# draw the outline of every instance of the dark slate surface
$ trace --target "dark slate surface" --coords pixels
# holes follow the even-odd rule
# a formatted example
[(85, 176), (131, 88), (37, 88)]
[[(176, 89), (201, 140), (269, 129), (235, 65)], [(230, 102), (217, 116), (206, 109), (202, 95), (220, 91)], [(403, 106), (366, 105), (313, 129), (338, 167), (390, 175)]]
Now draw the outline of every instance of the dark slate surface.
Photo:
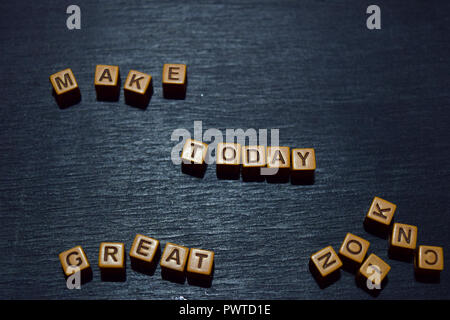
[[(340, 280), (322, 291), (307, 270), (309, 255), (328, 244), (337, 249), (348, 231), (371, 240), (371, 250), (392, 265), (388, 284), (377, 299), (450, 299), (448, 266), (450, 162), (449, 1), (375, 1), (382, 8), (382, 31), (368, 31), (365, 24), (368, 1), (319, 1), (315, 0), (241, 1), (78, 1), (82, 11), (82, 30), (66, 30), (66, 9), (70, 1), (3, 1), (0, 5), (1, 48), (0, 105), (0, 298), (97, 299), (244, 299), (374, 299), (355, 285), (353, 274), (343, 272)], [(224, 181), (216, 179), (214, 166), (209, 167), (203, 180), (184, 175), (170, 160), (170, 152), (177, 142), (169, 138), (177, 127), (193, 131), (193, 121), (203, 121), (203, 128), (280, 129), (281, 145), (316, 148), (318, 166), (316, 183), (312, 186)], [(210, 289), (161, 280), (159, 267), (151, 278), (128, 268), (125, 283), (101, 282), (96, 262), (99, 244), (103, 241), (123, 241), (128, 251), (136, 233), (144, 233), (161, 241), (214, 250), (216, 254), (215, 278)], [(375, 194), (398, 204), (397, 221), (419, 226), (419, 243), (444, 246), (446, 268), (439, 284), (419, 283), (413, 278), (413, 264), (387, 259), (387, 241), (363, 231), (362, 220)], [(96, 102), (93, 81), (95, 64), (115, 64), (121, 67), (122, 81), (131, 68), (152, 74), (156, 91), (146, 111), (124, 105), (123, 93), (118, 103)], [(57, 254), (76, 245), (83, 246), (93, 266), (94, 279), (77, 291), (66, 290)], [(50, 93), (49, 75), (66, 67), (72, 68), (82, 92), (82, 103), (60, 111)], [(163, 62), (179, 62), (188, 64), (189, 84), (186, 100), (163, 100), (160, 82)]]

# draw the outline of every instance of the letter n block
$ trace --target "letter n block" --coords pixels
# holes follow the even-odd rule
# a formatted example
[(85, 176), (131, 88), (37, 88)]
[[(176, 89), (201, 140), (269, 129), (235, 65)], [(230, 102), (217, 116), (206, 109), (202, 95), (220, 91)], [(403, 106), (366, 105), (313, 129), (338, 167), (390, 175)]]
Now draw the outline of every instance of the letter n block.
[(81, 96), (79, 88), (76, 80), (72, 70), (69, 68), (58, 72), (50, 76), (50, 80), (52, 87), (52, 93), (57, 103), (60, 108), (65, 108), (73, 105), (81, 101)]
[(90, 264), (84, 251), (81, 246), (77, 246), (59, 254), (59, 258), (64, 274), (66, 278), (76, 272), (80, 272), (81, 278), (81, 283), (89, 282), (92, 278), (92, 270)]
[(162, 278), (171, 281), (180, 283), (184, 283), (185, 279), (185, 269), (189, 253), (189, 248), (168, 242), (166, 245), (161, 257), (160, 265)]
[(100, 244), (98, 264), (101, 272), (101, 279), (104, 281), (126, 281), (125, 251), (125, 247), (123, 243), (109, 242), (103, 242)]
[(262, 168), (265, 168), (267, 163), (266, 160), (266, 146), (242, 146), (242, 177), (243, 181), (264, 181), (265, 177), (261, 173)]
[(343, 263), (343, 267), (352, 272), (354, 272), (358, 270), (365, 258), (370, 245), (370, 242), (362, 238), (348, 232), (339, 250), (339, 254)]
[(340, 275), (340, 269), (342, 266), (342, 262), (334, 250), (330, 245), (324, 248), (311, 255), (310, 259), (309, 266), (310, 271), (321, 288), (327, 287), (334, 282), (339, 279)]
[(366, 215), (364, 222), (364, 226), (366, 230), (370, 232), (383, 238), (387, 238), (388, 235), (391, 228), (394, 215), (396, 209), (396, 205), (388, 201), (378, 197), (374, 197), (371, 205)]
[(416, 279), (420, 281), (427, 282), (439, 282), (440, 274), (444, 267), (444, 255), (442, 247), (434, 246), (420, 245), (417, 250), (414, 261), (414, 266)]
[(374, 254), (370, 254), (368, 258), (364, 262), (361, 266), (357, 274), (356, 278), (358, 285), (362, 287), (366, 291), (376, 294), (383, 288), (386, 282), (387, 276), (391, 268), (389, 265), (380, 258)]
[(181, 159), (182, 163), (181, 168), (182, 168), (182, 172), (187, 174), (201, 178), (203, 177), (207, 167), (207, 163), (206, 161), (208, 145), (202, 142), (191, 139), (187, 139), (187, 140), (182, 150)]
[(291, 178), (291, 184), (304, 185), (313, 184), (315, 181), (316, 159), (315, 154), (315, 149), (311, 148), (296, 148), (292, 150), (292, 155)]
[(164, 98), (169, 99), (185, 99), (187, 86), (187, 68), (185, 64), (164, 64), (163, 69), (162, 79), (163, 93)]
[(219, 179), (228, 179), (235, 180), (239, 179), (240, 175), (241, 161), (241, 145), (233, 143), (218, 143), (216, 150), (216, 174)]
[(393, 258), (406, 261), (410, 261), (414, 254), (416, 247), (418, 230), (416, 226), (398, 223), (394, 223), (393, 226), (389, 241), (389, 254), (390, 258)]
[(160, 258), (160, 244), (158, 240), (139, 234), (137, 234), (135, 238), (129, 253), (130, 257), (131, 267), (135, 270), (144, 274), (153, 275), (157, 265), (156, 261)]
[(153, 88), (152, 79), (151, 75), (140, 72), (134, 70), (130, 70), (126, 79), (124, 87), (124, 91), (125, 103), (132, 106), (144, 109), (148, 106), (149, 102), (153, 93)]
[(94, 82), (97, 100), (102, 101), (118, 101), (120, 94), (120, 81), (119, 68), (118, 66), (104, 65), (97, 65), (96, 68), (94, 78)]
[(214, 267), (214, 252), (212, 251), (199, 249), (195, 248), (191, 248), (187, 265), (187, 272), (189, 285), (190, 284), (196, 285), (204, 287), (210, 287), (212, 282)]
[(267, 169), (265, 169), (266, 173), (267, 173), (266, 178), (267, 182), (272, 183), (284, 183), (289, 181), (289, 176), (291, 164), (290, 157), (291, 159), (290, 151), (289, 147), (274, 146), (272, 147), (267, 147)]

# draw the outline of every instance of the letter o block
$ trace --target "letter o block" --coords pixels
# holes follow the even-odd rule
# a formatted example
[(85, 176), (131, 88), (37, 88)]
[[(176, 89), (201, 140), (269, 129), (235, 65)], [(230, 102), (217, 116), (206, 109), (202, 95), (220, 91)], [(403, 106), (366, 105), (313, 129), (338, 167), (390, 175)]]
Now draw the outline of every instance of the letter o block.
[(265, 177), (261, 173), (261, 169), (266, 167), (266, 146), (242, 146), (242, 177), (243, 181), (264, 181)]
[(97, 65), (96, 68), (94, 78), (94, 83), (97, 99), (97, 100), (102, 101), (118, 101), (120, 94), (120, 81), (119, 68), (118, 66), (102, 65)]
[(291, 161), (290, 148), (288, 147), (275, 146), (273, 147), (267, 147), (267, 173), (266, 178), (267, 182), (280, 183), (288, 182), (291, 165)]
[(90, 264), (84, 251), (81, 246), (77, 246), (59, 254), (59, 258), (62, 268), (64, 274), (66, 278), (76, 272), (81, 272), (81, 282), (84, 283), (92, 279), (92, 270)]
[(309, 266), (310, 271), (321, 288), (328, 286), (334, 282), (339, 278), (340, 274), (340, 269), (342, 266), (342, 262), (334, 250), (330, 245), (324, 248), (311, 255), (310, 259)]
[(366, 215), (364, 222), (364, 226), (366, 230), (370, 232), (383, 238), (387, 238), (388, 235), (391, 228), (394, 215), (396, 209), (396, 205), (388, 201), (378, 197), (374, 197), (371, 205)]
[(125, 246), (123, 243), (109, 242), (103, 242), (100, 244), (98, 264), (101, 272), (101, 279), (104, 281), (125, 281), (126, 277), (125, 256)]
[(241, 145), (233, 143), (218, 143), (216, 150), (216, 174), (219, 179), (228, 179), (235, 180), (239, 179), (240, 175), (241, 161)]
[(185, 279), (185, 269), (189, 253), (189, 248), (168, 242), (166, 245), (161, 257), (160, 265), (162, 278), (168, 280), (175, 282), (184, 283)]
[(79, 88), (76, 80), (72, 70), (69, 68), (51, 75), (50, 80), (52, 87), (52, 93), (57, 103), (60, 108), (66, 108), (75, 104), (81, 101), (81, 96)]
[(156, 268), (157, 263), (155, 262), (159, 259), (160, 253), (160, 244), (158, 240), (139, 234), (137, 234), (135, 238), (129, 253), (130, 257), (131, 267), (135, 270), (147, 274), (152, 275)]
[(191, 139), (187, 139), (182, 151), (181, 155), (182, 165), (182, 172), (187, 174), (201, 178), (203, 177), (207, 167), (206, 161), (208, 145), (202, 142)]
[(411, 260), (415, 251), (416, 247), (418, 230), (416, 226), (398, 223), (394, 223), (390, 237), (389, 244), (389, 254), (391, 258), (396, 258), (402, 260)]
[(189, 258), (187, 264), (187, 268), (188, 282), (191, 284), (197, 285), (205, 287), (210, 287), (212, 282), (214, 266), (214, 252), (212, 251), (199, 249), (195, 248), (190, 248)]
[(162, 79), (163, 93), (164, 98), (169, 99), (185, 99), (186, 94), (187, 82), (187, 68), (185, 64), (164, 64), (163, 69)]
[(370, 242), (362, 238), (348, 232), (339, 250), (339, 254), (343, 262), (343, 267), (350, 271), (357, 271), (361, 265), (365, 258), (370, 245)]
[(124, 91), (125, 103), (131, 106), (137, 107), (143, 109), (147, 107), (150, 101), (153, 91), (152, 77), (148, 74), (133, 70), (130, 70), (126, 79), (124, 87)]
[(429, 282), (439, 281), (441, 271), (443, 271), (444, 267), (444, 255), (442, 247), (434, 246), (420, 245), (416, 253), (414, 261), (414, 266), (416, 278), (421, 281)]

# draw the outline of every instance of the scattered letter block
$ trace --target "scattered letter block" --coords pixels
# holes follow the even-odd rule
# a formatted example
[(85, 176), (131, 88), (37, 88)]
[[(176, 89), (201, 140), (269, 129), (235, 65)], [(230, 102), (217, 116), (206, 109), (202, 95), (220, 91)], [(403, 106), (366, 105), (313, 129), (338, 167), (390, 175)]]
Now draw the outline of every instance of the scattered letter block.
[(103, 242), (100, 244), (99, 257), (98, 263), (101, 273), (101, 277), (103, 281), (125, 281), (126, 276), (125, 269), (125, 247), (123, 243), (107, 242)]
[(396, 259), (409, 261), (413, 256), (414, 252), (416, 248), (417, 239), (417, 235), (418, 231), (416, 226), (398, 223), (394, 223), (389, 243), (390, 243), (389, 250), (389, 256)]
[(76, 272), (80, 272), (81, 278), (81, 283), (84, 283), (92, 279), (92, 270), (90, 264), (84, 251), (81, 246), (77, 246), (73, 248), (63, 252), (59, 254), (59, 258), (64, 274), (66, 278)]
[(289, 176), (291, 164), (290, 157), (290, 147), (285, 147), (275, 146), (273, 147), (267, 147), (267, 167), (266, 171), (267, 173), (266, 178), (267, 182), (272, 183), (283, 183), (289, 181)]
[(394, 214), (396, 209), (396, 205), (379, 197), (375, 197), (368, 211), (364, 221), (364, 226), (366, 230), (379, 236), (383, 238), (387, 238), (392, 224)]
[(313, 184), (315, 179), (316, 161), (315, 154), (315, 150), (312, 148), (296, 148), (292, 150), (292, 156), (291, 179), (291, 184)]
[(206, 160), (208, 145), (202, 142), (191, 139), (187, 139), (182, 151), (181, 157), (182, 163), (182, 172), (188, 174), (198, 177), (202, 178), (206, 170), (207, 165)]
[(192, 248), (190, 249), (189, 258), (187, 265), (187, 269), (188, 281), (191, 284), (198, 285), (204, 287), (210, 287), (212, 282), (214, 263), (214, 252), (206, 250)]
[(186, 247), (178, 245), (171, 243), (167, 243), (163, 252), (160, 263), (161, 268), (161, 272), (162, 278), (168, 280), (181, 283), (184, 283), (185, 279), (185, 268), (189, 253), (189, 249)]
[(182, 64), (164, 64), (163, 69), (162, 79), (163, 93), (164, 98), (173, 99), (185, 99), (186, 94), (187, 82), (187, 76), (186, 65)]
[(235, 180), (239, 179), (240, 174), (241, 156), (241, 145), (233, 143), (218, 143), (216, 150), (216, 174), (219, 179), (230, 179)]
[(370, 254), (369, 256), (361, 266), (357, 275), (357, 280), (358, 284), (366, 290), (374, 292), (378, 292), (383, 288), (385, 283), (386, 277), (390, 270), (390, 266), (380, 258), (374, 254)]
[(339, 251), (339, 254), (343, 262), (343, 266), (350, 271), (356, 271), (361, 265), (365, 257), (370, 245), (370, 242), (351, 233), (347, 233)]
[(96, 66), (94, 82), (96, 92), (97, 100), (102, 101), (118, 101), (120, 94), (120, 83), (119, 68), (118, 66), (102, 65), (98, 65)]
[(134, 70), (130, 70), (125, 82), (124, 91), (125, 103), (132, 106), (144, 109), (148, 106), (150, 100), (153, 93), (152, 77), (150, 75)]
[(242, 146), (242, 175), (243, 181), (264, 181), (264, 176), (260, 174), (262, 168), (266, 167), (266, 146)]
[(317, 282), (321, 288), (323, 288), (333, 283), (339, 278), (340, 274), (339, 270), (342, 266), (342, 262), (332, 247), (328, 246), (311, 255), (310, 259), (309, 268), (312, 274)]
[(439, 282), (440, 273), (444, 268), (444, 260), (443, 247), (433, 246), (420, 245), (416, 253), (414, 261), (414, 266), (416, 279), (420, 281), (427, 282)]
[(50, 81), (53, 88), (52, 93), (57, 103), (60, 108), (65, 108), (73, 105), (81, 101), (81, 96), (79, 88), (76, 80), (72, 70), (69, 68), (54, 74), (50, 76)]
[(134, 270), (150, 275), (154, 275), (153, 274), (156, 268), (157, 263), (155, 262), (159, 259), (160, 251), (160, 244), (158, 240), (139, 234), (137, 234), (135, 238), (129, 253), (131, 265)]

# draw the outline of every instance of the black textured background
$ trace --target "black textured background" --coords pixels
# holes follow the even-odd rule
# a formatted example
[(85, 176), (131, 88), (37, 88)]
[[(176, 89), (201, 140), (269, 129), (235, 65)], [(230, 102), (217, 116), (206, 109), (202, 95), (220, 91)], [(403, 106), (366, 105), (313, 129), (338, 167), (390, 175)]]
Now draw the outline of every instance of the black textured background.
[[(66, 27), (66, 8), (73, 1), (1, 1), (0, 6), (0, 216), (0, 298), (42, 298), (185, 299), (374, 299), (355, 285), (353, 274), (343, 272), (340, 280), (322, 291), (314, 281), (307, 267), (310, 254), (329, 244), (337, 250), (348, 231), (370, 240), (371, 250), (392, 265), (388, 284), (377, 299), (449, 299), (449, 213), (450, 82), (449, 1), (320, 1), (316, 0), (194, 1), (76, 1), (82, 12), (82, 30), (69, 31)], [(193, 121), (203, 121), (203, 128), (280, 129), (281, 145), (316, 148), (318, 169), (314, 186), (302, 186), (217, 180), (214, 166), (209, 167), (203, 180), (184, 175), (170, 160), (170, 151), (177, 142), (170, 140), (172, 132), (179, 127), (193, 131)], [(136, 233), (143, 233), (161, 240), (216, 251), (215, 277), (211, 289), (162, 281), (159, 267), (151, 277), (134, 272), (128, 265), (126, 283), (101, 282), (96, 260), (101, 241), (122, 241), (128, 250)], [(362, 220), (375, 194), (399, 205), (395, 220), (419, 226), (419, 243), (443, 246), (446, 266), (439, 284), (420, 283), (414, 279), (412, 264), (388, 259), (386, 241), (363, 231)], [(96, 102), (93, 81), (95, 64), (119, 64), (123, 81), (130, 68), (152, 74), (156, 91), (146, 111), (124, 105), (123, 93), (118, 103)], [(58, 258), (60, 252), (82, 244), (93, 267), (94, 279), (79, 290), (67, 291)], [(60, 111), (50, 93), (49, 75), (67, 67), (72, 68), (81, 89), (82, 103)], [(188, 64), (189, 85), (186, 101), (162, 99), (161, 83), (162, 64), (170, 62)], [(366, 7), (372, 3), (382, 7), (382, 30), (371, 31), (366, 28)]]

